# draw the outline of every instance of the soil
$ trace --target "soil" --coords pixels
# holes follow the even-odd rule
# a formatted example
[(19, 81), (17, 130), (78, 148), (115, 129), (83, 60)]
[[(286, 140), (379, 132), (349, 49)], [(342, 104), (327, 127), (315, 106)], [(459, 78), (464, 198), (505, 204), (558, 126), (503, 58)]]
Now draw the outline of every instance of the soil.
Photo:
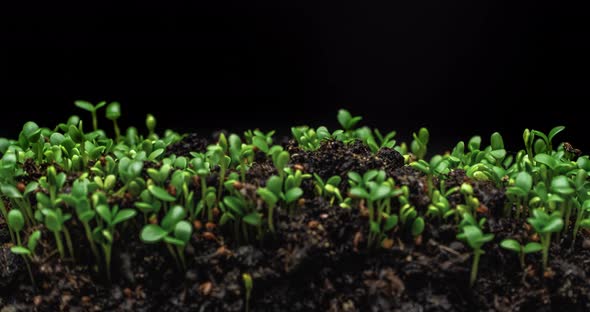
[[(472, 289), (468, 285), (471, 257), (470, 249), (455, 238), (456, 227), (429, 221), (423, 235), (418, 239), (396, 232), (387, 234), (395, 241), (391, 248), (367, 249), (368, 220), (355, 209), (342, 209), (313, 194), (310, 184), (306, 186), (303, 203), (294, 218), (279, 210), (277, 218), (277, 232), (259, 243), (237, 245), (231, 235), (216, 228), (209, 232), (203, 227), (195, 232), (186, 253), (188, 268), (185, 273), (177, 269), (164, 246), (142, 244), (139, 239), (141, 219), (120, 230), (114, 247), (111, 283), (93, 269), (92, 258), (84, 240), (77, 240), (83, 245), (75, 246), (77, 261), (61, 261), (53, 251), (52, 235), (44, 229), (38, 258), (33, 266), (37, 289), (32, 287), (22, 259), (9, 252), (9, 238), (4, 221), (0, 218), (0, 305), (2, 312), (17, 311), (247, 311), (242, 273), (250, 273), (254, 282), (249, 311), (549, 311), (553, 310), (590, 311), (590, 239), (585, 232), (571, 251), (568, 241), (554, 243), (549, 257), (551, 270), (542, 275), (540, 254), (527, 255), (527, 268), (521, 268), (516, 255), (499, 247), (498, 242), (507, 237), (515, 237), (527, 242), (533, 237), (523, 220), (501, 219), (496, 212), (504, 208), (504, 191), (491, 183), (472, 181), (459, 170), (450, 173), (446, 183), (450, 187), (466, 182), (472, 184), (476, 195), (487, 209), (481, 211), (487, 216), (486, 231), (496, 234), (493, 243), (485, 244), (477, 282)], [(428, 203), (425, 176), (403, 164), (403, 157), (393, 150), (383, 148), (376, 156), (360, 143), (345, 144), (331, 140), (315, 152), (305, 152), (293, 146), (292, 142), (284, 145), (292, 154), (292, 164), (302, 165), (306, 173), (316, 173), (325, 179), (333, 175), (345, 176), (351, 169), (360, 173), (370, 169), (383, 169), (400, 185), (409, 185), (412, 203), (423, 212)], [(270, 160), (258, 157), (248, 175), (249, 184), (260, 185), (275, 172)], [(189, 151), (204, 151), (207, 141), (190, 134), (182, 141), (170, 147), (168, 152), (187, 156)], [(82, 235), (81, 225), (72, 223), (72, 236)], [(462, 203), (461, 196), (451, 196), (452, 204)], [(29, 168), (31, 173), (39, 172), (38, 168)]]

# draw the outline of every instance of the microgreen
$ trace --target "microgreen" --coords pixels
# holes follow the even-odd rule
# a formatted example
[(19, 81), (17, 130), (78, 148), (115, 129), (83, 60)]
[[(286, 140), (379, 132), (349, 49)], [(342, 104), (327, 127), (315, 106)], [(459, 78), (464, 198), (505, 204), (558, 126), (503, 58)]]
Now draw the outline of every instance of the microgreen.
[(119, 142), (120, 136), (120, 130), (117, 121), (121, 116), (121, 111), (120, 104), (117, 102), (111, 102), (106, 108), (106, 112), (105, 114), (107, 119), (113, 121), (113, 126), (115, 134), (115, 140)]
[(11, 247), (10, 249), (12, 253), (22, 256), (26, 265), (29, 277), (33, 286), (36, 287), (35, 279), (34, 278), (30, 264), (30, 261), (34, 259), (36, 255), (35, 254), (36, 247), (41, 236), (41, 232), (38, 230), (36, 230), (29, 236), (26, 247), (19, 242), (18, 245)]
[(245, 307), (246, 312), (250, 311), (249, 310), (250, 300), (253, 287), (253, 281), (251, 275), (247, 273), (243, 273), (245, 274), (242, 274), (242, 277), (244, 284), (246, 299), (246, 309)]
[(532, 213), (532, 217), (527, 219), (528, 223), (532, 226), (539, 235), (541, 242), (542, 248), (543, 266), (543, 270), (546, 270), (548, 261), (548, 254), (551, 241), (551, 237), (552, 233), (556, 233), (561, 231), (563, 229), (564, 225), (561, 215), (558, 211), (556, 211), (550, 214), (540, 209), (534, 209)]
[(166, 245), (171, 255), (176, 262), (179, 268), (186, 269), (186, 262), (184, 254), (185, 247), (189, 243), (192, 233), (192, 226), (188, 221), (184, 220), (186, 217), (186, 212), (182, 206), (173, 206), (164, 217), (160, 223), (161, 224), (147, 224), (142, 230), (140, 236), (141, 240), (146, 243), (157, 243), (163, 241)]
[(114, 243), (115, 235), (115, 229), (116, 225), (123, 223), (136, 215), (136, 211), (133, 209), (120, 209), (117, 205), (110, 207), (107, 205), (98, 205), (96, 208), (96, 213), (101, 217), (104, 222), (104, 226), (99, 226), (93, 230), (93, 238), (100, 243), (103, 250), (105, 261), (105, 266), (108, 280), (111, 280), (111, 269), (112, 247)]
[(157, 134), (156, 136), (155, 130), (157, 122), (156, 118), (151, 114), (147, 114), (145, 124), (146, 122), (146, 127), (148, 130), (148, 138), (153, 139), (157, 139)]
[(417, 133), (413, 133), (413, 140), (410, 146), (411, 150), (415, 157), (419, 160), (423, 159), (426, 155), (427, 151), (427, 146), (430, 137), (429, 132), (426, 128), (421, 128)]
[(92, 123), (94, 131), (98, 130), (97, 111), (101, 108), (106, 105), (106, 104), (105, 100), (100, 102), (95, 105), (89, 102), (81, 100), (74, 101), (76, 106), (91, 113), (92, 117)]
[(485, 235), (480, 228), (476, 225), (466, 225), (461, 228), (462, 232), (457, 235), (457, 238), (466, 242), (473, 250), (473, 259), (471, 271), (470, 276), (470, 286), (473, 286), (477, 278), (479, 262), (481, 255), (485, 253), (481, 248), (484, 244), (494, 239), (494, 235), (489, 233)]
[(534, 242), (530, 242), (525, 245), (521, 245), (517, 240), (513, 239), (504, 239), (500, 244), (501, 247), (505, 249), (510, 250), (514, 252), (518, 255), (521, 268), (525, 268), (525, 255), (528, 254), (538, 252), (542, 250), (542, 245), (538, 243)]

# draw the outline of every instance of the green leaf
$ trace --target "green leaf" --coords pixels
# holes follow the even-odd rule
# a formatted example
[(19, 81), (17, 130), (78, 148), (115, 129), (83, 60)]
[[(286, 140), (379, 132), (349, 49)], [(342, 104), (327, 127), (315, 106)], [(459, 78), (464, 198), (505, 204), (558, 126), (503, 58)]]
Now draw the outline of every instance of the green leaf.
[(121, 114), (120, 104), (117, 102), (112, 102), (107, 106), (106, 111), (106, 118), (110, 120), (115, 120), (119, 118), (120, 118)]
[(148, 160), (152, 161), (156, 160), (159, 156), (163, 154), (165, 150), (162, 148), (158, 149), (157, 149), (150, 153), (148, 157)]
[(504, 149), (504, 145), (502, 137), (499, 132), (494, 132), (491, 136), (491, 146), (493, 150), (499, 150)]
[(303, 190), (301, 188), (297, 187), (291, 189), (285, 193), (285, 200), (288, 204), (293, 202), (300, 198), (303, 194)]
[(542, 153), (534, 156), (534, 160), (540, 163), (545, 165), (550, 168), (553, 169), (556, 167), (557, 163), (557, 161), (551, 156), (547, 154)]
[(159, 199), (164, 201), (171, 202), (175, 201), (175, 197), (171, 195), (164, 189), (160, 187), (154, 185), (150, 185), (148, 188), (149, 192), (154, 196)]
[(555, 127), (549, 132), (548, 137), (549, 141), (553, 141), (552, 140), (555, 136), (556, 135), (564, 130), (566, 128), (563, 126), (559, 126)]
[(277, 202), (278, 201), (278, 197), (272, 192), (266, 188), (260, 188), (257, 190), (257, 194), (270, 206), (274, 206)]
[(275, 166), (279, 171), (286, 167), (289, 161), (290, 157), (289, 153), (286, 151), (282, 151), (277, 155)]
[(168, 212), (165, 216), (161, 223), (162, 228), (166, 231), (168, 232), (172, 232), (176, 224), (182, 220), (186, 217), (186, 213), (185, 209), (181, 206), (177, 205), (174, 205)]
[(225, 196), (223, 199), (223, 203), (239, 216), (242, 216), (243, 214), (244, 205), (242, 201), (238, 197), (232, 196)]
[(362, 182), (363, 180), (363, 178), (356, 172), (348, 172), (347, 177), (348, 175), (348, 178), (358, 184)]
[(176, 224), (174, 231), (174, 236), (182, 241), (186, 244), (190, 239), (192, 234), (193, 227), (192, 226), (188, 221), (184, 220), (182, 220)]
[(113, 221), (112, 225), (116, 225), (117, 224), (125, 221), (132, 218), (136, 215), (136, 211), (132, 209), (123, 209), (118, 212)]
[(254, 136), (252, 139), (252, 144), (258, 148), (260, 150), (265, 153), (268, 153), (269, 149), (268, 142), (267, 144), (266, 139), (258, 136)]
[(141, 232), (140, 237), (143, 242), (148, 243), (155, 243), (161, 241), (168, 233), (163, 229), (160, 226), (152, 224), (149, 224), (144, 227)]
[(373, 194), (370, 194), (371, 200), (375, 201), (383, 199), (390, 195), (392, 190), (390, 186), (385, 184), (384, 184), (377, 187), (374, 192), (370, 192)]
[(380, 227), (378, 223), (374, 221), (370, 221), (370, 231), (373, 233), (380, 233)]
[(95, 107), (89, 102), (81, 100), (78, 100), (74, 102), (76, 106), (82, 109), (90, 112), (94, 112), (95, 111)]
[(99, 205), (96, 207), (96, 211), (97, 213), (106, 223), (110, 225), (112, 221), (112, 216), (110, 208), (106, 205)]
[(558, 232), (562, 230), (564, 225), (563, 220), (560, 218), (553, 218), (543, 227), (542, 232), (545, 233), (549, 233), (547, 232), (553, 233)]
[(276, 176), (272, 176), (267, 180), (266, 187), (267, 189), (277, 196), (281, 195), (282, 189), (283, 181), (280, 177)]
[(371, 196), (369, 194), (364, 188), (360, 187), (354, 187), (350, 189), (350, 194), (354, 197), (362, 198), (367, 199)]
[(15, 209), (12, 209), (8, 214), (8, 226), (9, 224), (11, 230), (16, 232), (20, 232), (23, 229), (24, 225), (24, 218), (22, 214), (19, 210)]
[(513, 239), (504, 239), (500, 244), (501, 247), (505, 249), (511, 250), (515, 252), (520, 253), (521, 251), (521, 247), (520, 243)]
[(53, 210), (47, 209), (43, 209), (42, 212), (45, 216), (45, 224), (49, 230), (54, 231), (52, 232), (57, 232), (62, 230), (62, 225), (57, 215)]
[(490, 153), (494, 159), (503, 159), (506, 155), (506, 150), (502, 149), (498, 149), (500, 150), (494, 150), (490, 151)]
[(519, 172), (515, 180), (515, 186), (527, 193), (531, 190), (533, 181), (532, 182), (532, 177), (529, 173), (522, 171), (524, 172)]
[(552, 179), (551, 185), (551, 189), (555, 192), (561, 195), (569, 195), (574, 194), (575, 190), (571, 185), (570, 180), (565, 176), (557, 176)]
[(41, 232), (38, 230), (36, 230), (29, 236), (27, 246), (28, 248), (31, 253), (34, 253), (39, 240), (41, 236)]
[(343, 129), (348, 130), (348, 126), (350, 121), (352, 118), (351, 114), (346, 110), (344, 109), (340, 109), (337, 114), (337, 119), (339, 123)]
[(10, 248), (10, 251), (15, 254), (20, 255), (31, 255), (31, 250), (30, 252), (27, 248), (20, 246), (14, 246)]
[(84, 212), (83, 212), (78, 215), (78, 217), (82, 222), (87, 223), (95, 217), (95, 212), (91, 210), (89, 210)]
[(421, 217), (419, 217), (415, 219), (412, 225), (411, 231), (413, 236), (417, 236), (421, 234), (423, 232), (425, 225), (424, 219)]
[(10, 184), (2, 184), (1, 186), (0, 184), (0, 189), (4, 195), (10, 198), (14, 199), (18, 198), (22, 198), (22, 196), (21, 194), (16, 187)]
[(392, 229), (397, 225), (398, 221), (398, 216), (394, 214), (394, 215), (389, 216), (386, 220), (385, 223), (383, 230), (384, 232), (388, 231)]
[(524, 253), (527, 254), (537, 252), (542, 250), (542, 245), (538, 243), (534, 242), (527, 243), (523, 250)]
[(257, 226), (261, 225), (262, 221), (261, 217), (259, 213), (253, 212), (243, 217), (243, 219), (242, 219), (244, 222), (253, 226)]

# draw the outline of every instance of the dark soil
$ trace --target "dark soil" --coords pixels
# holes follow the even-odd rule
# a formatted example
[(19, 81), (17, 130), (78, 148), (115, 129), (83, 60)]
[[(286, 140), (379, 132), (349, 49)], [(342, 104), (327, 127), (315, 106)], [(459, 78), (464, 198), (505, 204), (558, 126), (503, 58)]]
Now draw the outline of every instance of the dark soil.
[[(220, 232), (218, 228), (206, 234), (204, 227), (196, 231), (187, 250), (188, 271), (179, 272), (163, 245), (147, 245), (139, 242), (140, 227), (131, 225), (119, 231), (113, 255), (113, 280), (110, 284), (88, 264), (93, 263), (88, 252), (78, 255), (78, 264), (61, 260), (52, 250), (52, 234), (44, 230), (41, 242), (43, 253), (33, 266), (38, 289), (32, 287), (22, 260), (8, 251), (9, 238), (0, 219), (0, 286), (0, 311), (245, 311), (245, 297), (242, 274), (249, 272), (255, 281), (249, 311), (548, 311), (560, 309), (567, 311), (590, 311), (590, 240), (585, 232), (573, 250), (561, 246), (569, 246), (568, 242), (553, 244), (550, 257), (551, 270), (544, 278), (540, 266), (540, 254), (526, 256), (527, 268), (521, 269), (516, 255), (499, 248), (498, 243), (507, 236), (529, 241), (533, 235), (522, 221), (501, 219), (493, 212), (504, 208), (504, 191), (489, 183), (470, 181), (462, 171), (454, 171), (447, 178), (448, 188), (466, 182), (474, 186), (475, 193), (487, 210), (487, 231), (495, 234), (494, 242), (484, 246), (486, 254), (482, 256), (477, 284), (471, 289), (468, 285), (472, 254), (465, 245), (455, 239), (456, 229), (448, 225), (438, 225), (428, 222), (423, 236), (416, 240), (399, 233), (388, 233), (395, 243), (390, 249), (367, 250), (368, 220), (355, 209), (342, 209), (314, 196), (310, 190), (306, 190), (304, 202), (295, 217), (289, 217), (281, 210), (278, 215), (277, 232), (260, 243), (238, 246), (229, 233)], [(373, 168), (383, 169), (400, 185), (409, 185), (411, 192), (411, 201), (421, 210), (427, 205), (424, 176), (409, 167), (403, 166), (403, 158), (396, 151), (385, 149), (375, 156), (360, 143), (327, 142), (316, 152), (305, 152), (291, 146), (292, 164), (302, 165), (306, 172), (317, 173), (323, 178), (339, 174), (346, 182), (346, 173), (352, 170), (362, 173)], [(252, 185), (263, 185), (267, 177), (276, 173), (269, 160), (261, 159), (248, 173), (248, 179)], [(170, 147), (168, 151), (181, 155), (201, 146), (200, 137), (189, 137), (188, 141)], [(451, 199), (455, 204), (464, 200), (459, 196)], [(74, 246), (77, 251), (86, 250), (88, 246)]]

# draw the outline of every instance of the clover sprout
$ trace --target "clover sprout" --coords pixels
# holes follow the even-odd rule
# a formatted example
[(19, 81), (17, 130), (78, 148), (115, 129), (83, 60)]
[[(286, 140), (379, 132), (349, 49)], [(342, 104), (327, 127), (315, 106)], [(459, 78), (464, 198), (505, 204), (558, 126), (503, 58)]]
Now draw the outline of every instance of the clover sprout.
[(490, 241), (494, 238), (494, 235), (489, 233), (485, 235), (482, 231), (478, 226), (474, 225), (467, 225), (462, 227), (462, 232), (457, 235), (457, 238), (466, 242), (473, 250), (473, 258), (471, 271), (470, 276), (470, 286), (474, 285), (477, 278), (479, 262), (481, 255), (486, 253), (480, 248), (486, 243)]
[(521, 245), (517, 240), (513, 239), (504, 239), (500, 244), (501, 247), (505, 249), (510, 250), (514, 252), (519, 256), (519, 260), (521, 268), (525, 268), (525, 260), (524, 258), (526, 254), (538, 252), (542, 250), (542, 245), (538, 243), (534, 242), (530, 242), (525, 245)]
[(81, 100), (74, 101), (76, 106), (91, 113), (92, 117), (92, 123), (94, 131), (98, 130), (98, 125), (96, 112), (102, 107), (106, 105), (106, 101), (102, 101), (94, 105), (89, 102)]
[(34, 278), (30, 264), (30, 261), (34, 259), (36, 247), (41, 236), (41, 232), (39, 230), (35, 230), (29, 237), (26, 246), (22, 245), (20, 241), (17, 245), (10, 248), (11, 252), (15, 254), (20, 255), (23, 257), (27, 270), (30, 279), (33, 287), (36, 287), (35, 279)]
[(559, 232), (563, 229), (564, 225), (560, 212), (556, 211), (550, 214), (540, 209), (534, 209), (532, 213), (532, 217), (527, 219), (528, 223), (532, 226), (539, 235), (541, 241), (542, 249), (542, 256), (543, 270), (546, 270), (548, 261), (548, 254), (551, 241), (551, 234)]

